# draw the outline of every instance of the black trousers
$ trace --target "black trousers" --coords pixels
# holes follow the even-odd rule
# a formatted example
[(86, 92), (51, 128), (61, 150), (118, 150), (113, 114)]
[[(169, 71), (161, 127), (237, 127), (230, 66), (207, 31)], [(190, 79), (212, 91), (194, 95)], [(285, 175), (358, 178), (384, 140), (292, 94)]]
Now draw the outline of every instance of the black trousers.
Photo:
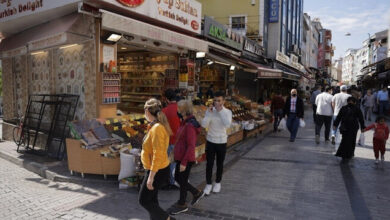
[(321, 127), (322, 129), (323, 124), (325, 124), (325, 139), (328, 140), (329, 138), (330, 131), (332, 119), (332, 116), (318, 115), (317, 116), (317, 120), (315, 129), (315, 133), (316, 135), (320, 135)]
[(183, 205), (185, 205), (187, 194), (188, 191), (192, 193), (193, 195), (194, 196), (199, 195), (198, 194), (200, 191), (190, 184), (188, 181), (191, 169), (194, 163), (195, 162), (188, 162), (185, 171), (181, 172), (180, 171), (180, 161), (176, 161), (175, 178), (175, 180), (179, 183), (180, 187), (180, 197), (178, 203), (178, 204)]
[(315, 124), (317, 124), (317, 112), (316, 114), (317, 110), (316, 112), (317, 108), (317, 105), (313, 104), (312, 104), (313, 114), (313, 119)]
[(158, 190), (166, 184), (169, 178), (170, 167), (168, 165), (166, 168), (158, 170), (158, 171), (155, 176), (153, 184), (154, 190), (149, 190), (147, 187), (147, 180), (150, 174), (150, 173), (149, 169), (145, 174), (145, 176), (142, 183), (139, 194), (139, 202), (141, 206), (145, 208), (148, 212), (151, 220), (165, 220), (170, 216), (159, 206), (158, 197)]
[(216, 183), (220, 183), (222, 179), (223, 170), (223, 166), (225, 158), (226, 152), (226, 143), (222, 144), (217, 144), (207, 141), (206, 146), (206, 158), (207, 162), (206, 167), (206, 180), (207, 184), (212, 184), (212, 175), (214, 163), (215, 159), (216, 159), (217, 172), (216, 173)]

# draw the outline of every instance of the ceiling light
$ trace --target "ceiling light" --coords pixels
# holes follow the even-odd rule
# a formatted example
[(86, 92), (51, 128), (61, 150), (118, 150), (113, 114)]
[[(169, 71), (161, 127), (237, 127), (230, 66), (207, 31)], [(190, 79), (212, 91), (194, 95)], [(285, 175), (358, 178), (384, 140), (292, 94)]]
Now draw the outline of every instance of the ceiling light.
[(231, 67), (230, 65), (230, 70), (234, 71), (236, 67), (233, 65)]
[(107, 39), (107, 41), (116, 42), (120, 40), (122, 36), (121, 35), (112, 33)]
[(204, 52), (197, 52), (196, 54), (196, 58), (201, 58), (205, 57), (206, 53)]
[(31, 53), (31, 55), (34, 55), (46, 53), (43, 51), (39, 51), (37, 52)]
[(227, 66), (230, 66), (230, 64), (225, 63), (217, 61), (215, 61), (215, 63)]
[(209, 65), (210, 65), (214, 63), (213, 61), (210, 61), (206, 64)]
[(77, 44), (71, 44), (69, 45), (68, 45), (60, 47), (60, 49), (64, 49), (68, 48), (79, 45)]
[(128, 48), (126, 47), (121, 47), (122, 50), (126, 50)]

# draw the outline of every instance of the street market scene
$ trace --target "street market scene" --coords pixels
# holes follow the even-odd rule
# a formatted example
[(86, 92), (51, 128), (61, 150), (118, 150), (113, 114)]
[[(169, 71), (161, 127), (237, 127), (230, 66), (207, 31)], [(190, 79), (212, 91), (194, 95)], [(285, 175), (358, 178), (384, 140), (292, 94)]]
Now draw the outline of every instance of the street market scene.
[(390, 157), (385, 153), (389, 148), (390, 99), (390, 48), (387, 43), (390, 32), (390, 4), (385, 0), (354, 0), (322, 2), (311, 0), (24, 0), (0, 0), (0, 176), (0, 219), (199, 219), (388, 219), (390, 215)]

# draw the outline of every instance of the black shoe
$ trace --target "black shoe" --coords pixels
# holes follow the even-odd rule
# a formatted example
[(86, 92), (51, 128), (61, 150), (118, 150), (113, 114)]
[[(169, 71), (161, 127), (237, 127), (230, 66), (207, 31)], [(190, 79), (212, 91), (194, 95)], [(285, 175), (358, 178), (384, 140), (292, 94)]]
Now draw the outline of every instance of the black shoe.
[(335, 145), (335, 136), (332, 135), (331, 140), (332, 145)]
[(170, 215), (170, 220), (176, 220), (176, 218), (175, 218), (171, 216)]
[(187, 210), (188, 212), (188, 208), (187, 205), (181, 205), (177, 203), (175, 203), (172, 207), (167, 210), (167, 212), (171, 215), (175, 215), (186, 212)]
[(294, 139), (290, 139), (289, 142), (294, 142), (295, 140)]
[(169, 187), (170, 190), (178, 190), (181, 188), (179, 187), (174, 184), (170, 184)]
[(191, 205), (195, 205), (196, 204), (204, 197), (205, 193), (202, 191), (200, 191), (197, 195), (193, 197), (193, 199), (191, 203)]

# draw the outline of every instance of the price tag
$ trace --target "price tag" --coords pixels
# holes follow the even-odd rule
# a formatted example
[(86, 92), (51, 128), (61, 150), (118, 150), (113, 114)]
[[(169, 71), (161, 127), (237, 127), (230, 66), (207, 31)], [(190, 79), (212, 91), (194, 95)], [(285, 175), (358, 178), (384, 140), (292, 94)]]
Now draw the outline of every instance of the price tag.
[(117, 131), (119, 129), (116, 125), (114, 128), (114, 131)]
[(118, 119), (114, 119), (114, 123), (116, 123), (120, 121)]
[(104, 122), (108, 125), (112, 123), (111, 122), (110, 120), (106, 120), (106, 122)]

